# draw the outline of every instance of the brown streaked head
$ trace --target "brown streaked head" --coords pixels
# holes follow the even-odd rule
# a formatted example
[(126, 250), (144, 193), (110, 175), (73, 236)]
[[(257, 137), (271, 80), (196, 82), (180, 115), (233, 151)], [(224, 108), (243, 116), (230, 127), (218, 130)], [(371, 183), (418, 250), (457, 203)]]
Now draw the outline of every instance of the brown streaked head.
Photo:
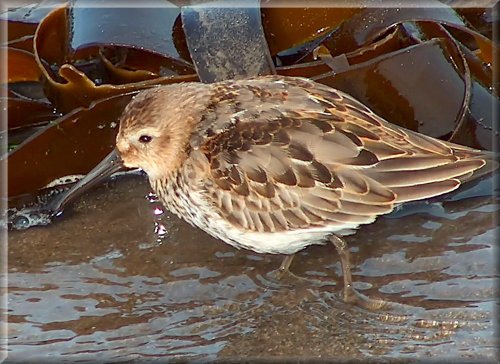
[(140, 92), (126, 107), (120, 119), (120, 128), (117, 136), (116, 145), (125, 166), (132, 168), (141, 168), (147, 173), (150, 179), (154, 180), (166, 176), (179, 167), (186, 157), (186, 149), (192, 131), (201, 119), (210, 97), (208, 85), (198, 83), (180, 83), (171, 85), (157, 87)]

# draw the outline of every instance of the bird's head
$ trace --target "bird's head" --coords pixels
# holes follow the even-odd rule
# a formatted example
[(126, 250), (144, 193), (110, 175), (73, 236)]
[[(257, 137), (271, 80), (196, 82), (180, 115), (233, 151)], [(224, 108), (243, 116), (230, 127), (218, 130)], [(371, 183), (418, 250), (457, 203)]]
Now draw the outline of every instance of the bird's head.
[(146, 172), (151, 180), (162, 178), (179, 168), (186, 158), (186, 151), (191, 134), (201, 119), (209, 101), (209, 90), (207, 85), (198, 83), (179, 83), (174, 85), (161, 86), (140, 92), (126, 107), (120, 119), (120, 127), (116, 141), (116, 147), (124, 165), (131, 168), (140, 168)]

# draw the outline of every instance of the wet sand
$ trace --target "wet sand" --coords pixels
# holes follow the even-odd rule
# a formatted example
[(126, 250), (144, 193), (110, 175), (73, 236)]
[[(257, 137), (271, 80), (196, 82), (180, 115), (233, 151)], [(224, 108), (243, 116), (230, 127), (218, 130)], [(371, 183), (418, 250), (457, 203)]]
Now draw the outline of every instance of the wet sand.
[(134, 175), (119, 178), (83, 197), (51, 226), (9, 233), (9, 362), (61, 361), (118, 362), (138, 360), (186, 360), (202, 362), (227, 359), (308, 360), (312, 358), (337, 361), (343, 359), (372, 360), (432, 360), (495, 361), (497, 352), (494, 326), (497, 270), (494, 214), (499, 207), (490, 194), (492, 178), (427, 203), (413, 203), (363, 228), (348, 240), (352, 254), (355, 285), (363, 294), (393, 302), (392, 306), (383, 312), (370, 312), (343, 302), (341, 298), (342, 278), (336, 250), (330, 245), (309, 247), (296, 256), (290, 271), (303, 279), (274, 280), (270, 273), (279, 266), (283, 257), (235, 249), (186, 224), (163, 210), (160, 204), (147, 198), (150, 188), (144, 176)]

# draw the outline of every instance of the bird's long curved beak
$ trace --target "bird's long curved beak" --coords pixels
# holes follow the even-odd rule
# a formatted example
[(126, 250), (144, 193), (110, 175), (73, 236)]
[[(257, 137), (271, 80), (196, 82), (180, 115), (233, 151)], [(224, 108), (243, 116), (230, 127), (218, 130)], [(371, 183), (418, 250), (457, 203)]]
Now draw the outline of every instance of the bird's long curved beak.
[(64, 205), (73, 200), (87, 190), (96, 185), (120, 170), (124, 167), (120, 156), (116, 148), (110, 153), (93, 169), (83, 178), (76, 183), (67, 191), (59, 195), (48, 203), (47, 207), (54, 215), (58, 215), (62, 212)]

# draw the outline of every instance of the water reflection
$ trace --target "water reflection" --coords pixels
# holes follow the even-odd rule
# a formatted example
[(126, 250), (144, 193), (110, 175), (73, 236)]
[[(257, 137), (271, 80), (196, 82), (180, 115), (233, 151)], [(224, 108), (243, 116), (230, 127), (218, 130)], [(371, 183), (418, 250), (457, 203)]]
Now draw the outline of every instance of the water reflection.
[(487, 179), (457, 193), (425, 203), (408, 204), (396, 212), (359, 231), (350, 241), (354, 261), (353, 274), (358, 288), (368, 295), (396, 303), (392, 311), (375, 313), (344, 304), (339, 298), (340, 263), (332, 246), (312, 246), (297, 256), (291, 268), (292, 272), (308, 280), (274, 285), (265, 277), (281, 263), (281, 256), (261, 255), (234, 249), (181, 222), (167, 213), (149, 193), (149, 188), (142, 176), (124, 178), (85, 197), (54, 226), (12, 233), (9, 237), (9, 359), (19, 361), (50, 360), (80, 361), (189, 358), (200, 361), (239, 357), (266, 358), (277, 356), (363, 359), (373, 357), (426, 359), (459, 358), (468, 360), (491, 359), (495, 357), (494, 325), (496, 228), (492, 218), (499, 206), (490, 195), (492, 179)]
[(13, 274), (10, 279), (11, 291), (9, 303), (11, 310), (11, 350), (22, 354), (22, 359), (27, 360), (57, 353), (64, 356), (70, 356), (72, 360), (84, 358), (93, 359), (96, 353), (102, 353), (102, 358), (149, 355), (165, 354), (194, 356), (204, 354), (216, 354), (221, 347), (224, 337), (231, 334), (243, 333), (248, 330), (244, 321), (235, 322), (226, 306), (230, 304), (243, 305), (246, 312), (260, 302), (249, 295), (257, 287), (247, 276), (230, 276), (214, 282), (202, 282), (209, 269), (183, 269), (185, 274), (194, 276), (191, 278), (168, 281), (144, 276), (123, 277), (109, 272), (111, 265), (108, 259), (104, 265), (92, 262), (75, 266), (54, 265), (35, 277), (28, 273)]

